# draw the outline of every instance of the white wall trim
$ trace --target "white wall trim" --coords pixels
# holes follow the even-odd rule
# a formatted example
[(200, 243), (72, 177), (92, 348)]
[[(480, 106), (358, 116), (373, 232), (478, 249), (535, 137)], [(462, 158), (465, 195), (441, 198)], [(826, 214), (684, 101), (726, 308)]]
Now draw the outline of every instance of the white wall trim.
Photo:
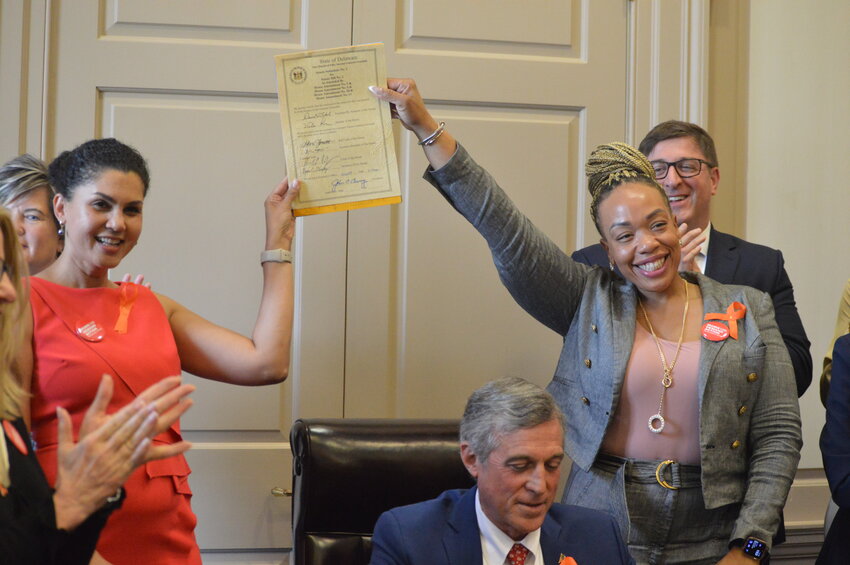
[(707, 126), (708, 109), (709, 44), (710, 0), (691, 0), (687, 10), (688, 16), (688, 25), (682, 27), (688, 31), (688, 41), (683, 41), (683, 45), (688, 45), (688, 55), (686, 59), (688, 67), (687, 80), (687, 104), (683, 107), (687, 108), (687, 121)]

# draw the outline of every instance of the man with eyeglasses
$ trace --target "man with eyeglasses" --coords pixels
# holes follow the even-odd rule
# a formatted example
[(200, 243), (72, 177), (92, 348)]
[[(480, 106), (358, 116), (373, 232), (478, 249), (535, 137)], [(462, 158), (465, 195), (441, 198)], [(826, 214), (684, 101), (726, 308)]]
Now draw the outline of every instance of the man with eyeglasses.
[[(710, 221), (711, 198), (716, 194), (720, 176), (717, 157), (713, 140), (703, 128), (691, 123), (672, 120), (661, 123), (653, 128), (641, 142), (639, 148), (653, 164), (656, 178), (667, 194), (674, 214), (680, 226), (682, 253), (680, 270), (699, 271), (722, 283), (750, 286), (768, 293), (772, 298), (778, 326), (788, 350), (795, 372), (798, 396), (802, 396), (812, 381), (812, 361), (809, 342), (796, 308), (792, 285), (785, 270), (781, 251), (748, 242), (732, 235), (721, 232), (712, 227)], [(572, 253), (573, 259), (584, 264), (609, 267), (609, 260), (601, 245), (596, 244)]]

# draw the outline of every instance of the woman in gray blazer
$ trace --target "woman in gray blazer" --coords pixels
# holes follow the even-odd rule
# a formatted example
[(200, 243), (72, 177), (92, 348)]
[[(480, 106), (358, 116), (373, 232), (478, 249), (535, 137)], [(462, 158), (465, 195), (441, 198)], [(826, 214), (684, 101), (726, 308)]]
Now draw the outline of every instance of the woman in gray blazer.
[[(655, 180), (654, 166), (671, 167), (685, 174), (707, 174), (699, 160), (650, 164), (643, 155), (625, 144), (600, 145), (587, 162), (592, 215), (612, 265), (611, 270), (577, 264), (521, 214), (488, 173), (476, 164), (445, 128), (429, 114), (413, 80), (390, 79), (387, 88), (370, 87), (375, 96), (392, 104), (393, 114), (418, 137), (431, 166), (425, 176), (487, 240), (503, 283), (526, 311), (564, 337), (564, 345), (550, 389), (568, 419), (565, 449), (573, 464), (563, 501), (608, 511), (617, 519), (638, 563), (751, 563), (767, 556), (797, 466), (802, 439), (793, 368), (777, 328), (769, 295), (747, 287), (721, 285), (699, 274), (677, 272), (681, 253), (677, 226), (665, 193)], [(612, 271), (615, 264), (623, 276)]]

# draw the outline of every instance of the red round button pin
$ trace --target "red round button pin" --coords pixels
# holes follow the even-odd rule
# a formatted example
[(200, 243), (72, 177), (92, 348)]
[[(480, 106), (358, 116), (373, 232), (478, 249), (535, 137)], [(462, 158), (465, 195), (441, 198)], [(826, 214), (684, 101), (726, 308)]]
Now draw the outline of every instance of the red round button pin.
[(702, 328), (702, 337), (711, 341), (723, 341), (729, 337), (729, 330), (727, 326), (717, 321), (709, 321), (704, 324)]
[(79, 337), (90, 342), (99, 342), (103, 340), (105, 336), (105, 330), (94, 321), (81, 321), (76, 324), (76, 332)]

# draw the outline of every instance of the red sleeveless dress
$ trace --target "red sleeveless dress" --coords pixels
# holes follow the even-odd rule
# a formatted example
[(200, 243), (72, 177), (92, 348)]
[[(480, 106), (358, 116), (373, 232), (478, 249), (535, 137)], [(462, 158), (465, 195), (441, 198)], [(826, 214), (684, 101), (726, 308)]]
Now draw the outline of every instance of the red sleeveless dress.
[[(71, 415), (76, 435), (104, 373), (112, 375), (115, 391), (108, 412), (113, 412), (131, 401), (147, 387), (163, 378), (182, 373), (174, 337), (164, 311), (154, 294), (145, 287), (129, 283), (117, 288), (73, 289), (31, 276), (31, 299), (34, 321), (33, 341), (34, 359), (31, 406), (33, 435), (37, 448), (36, 454), (51, 486), (56, 480), (57, 433), (56, 406), (63, 406)], [(188, 484), (189, 467), (184, 457), (180, 456), (150, 462), (135, 470), (125, 485), (126, 498), (121, 509), (114, 512), (101, 534), (96, 550), (113, 565), (169, 565), (202, 564), (194, 532), (196, 518), (190, 507), (191, 491)], [(181, 440), (178, 423), (155, 438), (154, 442), (173, 443)]]

